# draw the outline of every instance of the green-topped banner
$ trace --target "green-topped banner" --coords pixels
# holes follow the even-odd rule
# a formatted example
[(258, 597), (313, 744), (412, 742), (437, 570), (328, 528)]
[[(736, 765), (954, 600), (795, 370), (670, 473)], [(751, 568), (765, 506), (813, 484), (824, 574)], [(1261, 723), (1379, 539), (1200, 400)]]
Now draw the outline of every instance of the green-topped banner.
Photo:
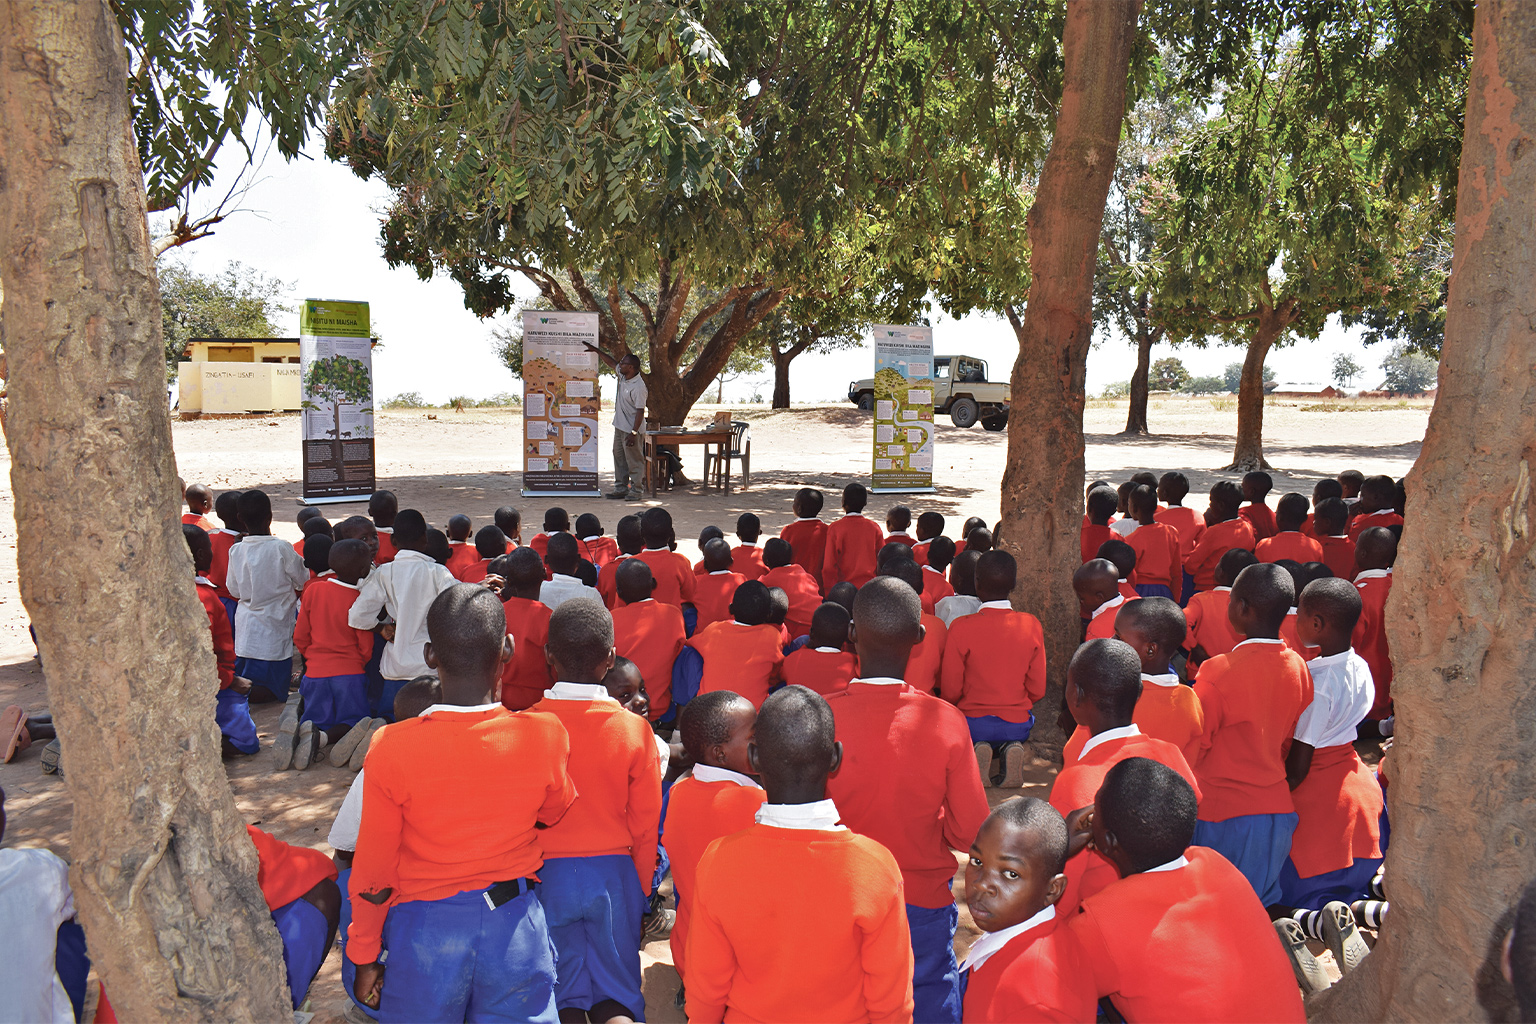
[(376, 489), (370, 309), (366, 302), (305, 299), (300, 314), (301, 432), (304, 500), (311, 503), (342, 502), (367, 498)]
[(878, 493), (932, 491), (934, 439), (934, 371), (931, 327), (918, 325), (875, 325), (874, 424), (872, 490)]

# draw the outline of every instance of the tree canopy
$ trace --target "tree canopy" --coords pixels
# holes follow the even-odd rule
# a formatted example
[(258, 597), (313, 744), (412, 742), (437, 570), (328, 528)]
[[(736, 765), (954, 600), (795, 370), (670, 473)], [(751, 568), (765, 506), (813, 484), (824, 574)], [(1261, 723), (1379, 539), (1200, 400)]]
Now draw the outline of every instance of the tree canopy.
[(288, 284), (237, 263), (231, 263), (219, 274), (200, 274), (180, 263), (170, 262), (158, 268), (163, 334), (168, 379), (176, 379), (179, 362), (185, 357), (187, 346), (193, 338), (269, 338), (280, 336), (276, 318), (288, 310), (281, 298), (291, 289)]

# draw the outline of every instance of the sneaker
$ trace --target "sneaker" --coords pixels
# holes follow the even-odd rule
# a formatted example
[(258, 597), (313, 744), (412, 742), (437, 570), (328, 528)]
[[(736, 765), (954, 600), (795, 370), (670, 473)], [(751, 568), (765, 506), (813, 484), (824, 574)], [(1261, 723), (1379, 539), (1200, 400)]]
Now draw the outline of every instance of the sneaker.
[(274, 761), (274, 770), (281, 771), (291, 768), (294, 762), (296, 738), (299, 728), (299, 717), (300, 709), (297, 701), (290, 700), (285, 706), (281, 714), (277, 732), (274, 737), (272, 750)]
[(642, 931), (642, 945), (666, 938), (672, 933), (676, 918), (676, 910), (662, 908), (651, 914), (644, 915)]
[(633, 502), (644, 500), (644, 496), (642, 491), (637, 488), (626, 493), (624, 497), (626, 501)]
[(349, 1001), (342, 1013), (342, 1019), (350, 1024), (377, 1024), (376, 1019), (362, 1009), (354, 1002)]
[(45, 746), (41, 756), (41, 769), (46, 774), (57, 774), (61, 779), (64, 774), (61, 763), (61, 743), (56, 737)]
[(991, 766), (993, 758), (993, 753), (990, 744), (983, 742), (973, 744), (973, 751), (975, 755), (980, 776), (984, 786), (991, 786)]
[(625, 490), (616, 490), (618, 491), (604, 493), (604, 497), (609, 500), (624, 500), (629, 492)]
[(1305, 932), (1297, 921), (1288, 917), (1275, 920), (1273, 924), (1291, 963), (1297, 981), (1303, 992), (1309, 995), (1326, 989), (1332, 985), (1326, 971), (1307, 946)]
[(292, 764), (294, 770), (305, 770), (318, 756), (324, 734), (314, 727), (313, 722), (307, 720), (299, 724), (296, 734)]
[(1389, 738), (1393, 736), (1395, 731), (1395, 715), (1388, 717), (1380, 722), (1378, 729), (1381, 736)]
[(388, 723), (384, 718), (372, 718), (367, 724), (367, 730), (354, 749), (348, 762), (348, 768), (353, 771), (358, 771), (362, 769), (366, 755), (374, 735)]
[(367, 737), (369, 728), (375, 719), (365, 718), (358, 722), (344, 735), (329, 747), (328, 760), (329, 764), (337, 768), (347, 766), (358, 745)]
[(1024, 744), (1019, 742), (1014, 742), (1007, 745), (1003, 753), (1004, 771), (1001, 787), (1017, 789), (1022, 787), (1024, 783), (1024, 769), (1027, 756), (1027, 750)]
[(1358, 967), (1370, 950), (1360, 933), (1353, 915), (1348, 905), (1340, 901), (1332, 901), (1323, 908), (1320, 929), (1326, 944), (1332, 953), (1341, 972), (1346, 974)]

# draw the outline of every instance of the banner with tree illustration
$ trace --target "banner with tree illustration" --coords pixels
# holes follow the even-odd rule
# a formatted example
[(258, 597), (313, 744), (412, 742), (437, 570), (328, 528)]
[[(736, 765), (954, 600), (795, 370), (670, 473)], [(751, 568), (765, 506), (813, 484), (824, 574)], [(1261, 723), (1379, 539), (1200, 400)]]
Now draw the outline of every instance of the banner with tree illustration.
[(874, 325), (875, 357), (874, 394), (874, 445), (871, 489), (877, 493), (932, 491), (934, 421), (932, 329), (926, 326)]
[(313, 503), (348, 501), (371, 495), (375, 488), (375, 452), (369, 303), (306, 299), (300, 316), (301, 423), (303, 458), (303, 490), (305, 501)]
[(600, 411), (597, 347), (598, 313), (528, 310), (523, 313), (524, 453), (522, 495), (598, 495), (598, 430)]

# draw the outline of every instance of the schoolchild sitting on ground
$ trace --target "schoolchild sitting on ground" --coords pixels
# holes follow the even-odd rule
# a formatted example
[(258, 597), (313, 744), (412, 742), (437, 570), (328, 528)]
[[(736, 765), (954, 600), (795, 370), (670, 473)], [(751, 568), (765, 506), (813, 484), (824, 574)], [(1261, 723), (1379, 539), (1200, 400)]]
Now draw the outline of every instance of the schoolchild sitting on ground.
[[(938, 617), (925, 610), (922, 614), (923, 638), (911, 651), (904, 677), (906, 682), (925, 693), (938, 694), (941, 685), (943, 661), (949, 630)], [(920, 601), (933, 576), (910, 559), (905, 557), (889, 560), (881, 570), (881, 575), (901, 579), (919, 594)]]
[[(235, 660), (233, 640), (227, 616), (214, 587), (205, 576), (212, 559), (212, 546), (209, 535), (196, 525), (184, 524), (182, 531), (191, 551), (196, 577), (196, 591), (210, 625), (219, 683), (215, 717), (220, 730), (223, 754), (226, 758), (241, 754), (255, 754), (259, 748), (258, 734), (249, 710), (247, 695), (251, 686), (249, 680), (235, 678)], [(11, 742), (18, 731), (14, 728), (2, 738)]]
[[(827, 796), (827, 776), (839, 766), (842, 749), (834, 736), (834, 716), (823, 698), (802, 687), (785, 687), (762, 704), (749, 757), (767, 793), (754, 825), (711, 843), (696, 872), (687, 950), (687, 1015), (690, 1020), (890, 1022), (913, 1020), (912, 957), (900, 870), (894, 857), (882, 845), (839, 824), (839, 810)], [(764, 878), (793, 879), (798, 899), (787, 901), (779, 887), (761, 884)]]
[(1141, 525), (1127, 540), (1134, 554), (1136, 577), (1135, 590), (1139, 597), (1175, 597), (1176, 591), (1182, 589), (1182, 560), (1179, 535), (1175, 528), (1156, 521), (1157, 503), (1155, 492), (1151, 487), (1139, 486), (1130, 495), (1131, 514)]
[(1194, 841), (1223, 855), (1244, 874), (1265, 906), (1279, 901), (1279, 874), (1288, 854), (1297, 819), (1286, 778), (1284, 751), (1294, 735), (1298, 718), (1313, 700), (1313, 685), (1303, 659), (1279, 639), (1279, 629), (1295, 598), (1292, 579), (1281, 567), (1255, 563), (1242, 571), (1231, 590), (1228, 613), (1233, 626), (1246, 637), (1229, 654), (1217, 656), (1202, 664), (1194, 689), (1202, 704), (1204, 728), (1194, 769), (1203, 795)]
[[(1299, 596), (1307, 585), (1316, 578), (1331, 577), (1331, 572), (1320, 562), (1312, 562), (1308, 566), (1291, 559), (1282, 559), (1272, 563), (1285, 570), (1292, 580), (1294, 593)], [(1298, 609), (1293, 606), (1288, 612), (1281, 626), (1280, 637), (1293, 650), (1300, 654), (1304, 660), (1309, 660), (1317, 656), (1318, 652), (1316, 648), (1309, 648), (1300, 639), (1297, 629)], [(1318, 575), (1314, 576), (1314, 568)]]
[[(720, 527), (710, 524), (701, 529), (697, 542), (697, 546), (702, 556), (705, 547), (711, 540), (724, 540), (724, 532)], [(693, 571), (697, 577), (706, 574), (708, 570), (702, 557), (693, 566)]]
[(1326, 564), (1336, 577), (1351, 580), (1356, 573), (1355, 560), (1355, 543), (1347, 536), (1349, 519), (1348, 507), (1338, 498), (1325, 498), (1317, 507), (1312, 518), (1315, 538), (1323, 551), (1322, 561)]
[(835, 585), (828, 589), (826, 597), (827, 602), (840, 604), (852, 614), (853, 603), (859, 588), (850, 583), (845, 582)]
[(774, 587), (767, 587), (770, 605), (767, 623), (778, 628), (781, 648), (788, 650), (794, 647), (793, 638), (789, 635), (786, 623), (789, 610), (789, 602), (788, 595), (781, 589)]
[(644, 549), (639, 516), (627, 515), (620, 519), (616, 527), (615, 538), (620, 552), (600, 572), (597, 588), (605, 604), (611, 611), (617, 606), (616, 575), (619, 567), (626, 561), (638, 555)]
[(1243, 638), (1232, 624), (1228, 614), (1232, 584), (1243, 569), (1258, 562), (1251, 551), (1235, 547), (1219, 560), (1214, 577), (1216, 587), (1195, 594), (1184, 609), (1188, 629), (1184, 648), (1188, 651), (1191, 679), (1199, 665), (1217, 655), (1229, 653)]
[(1342, 498), (1343, 489), (1336, 479), (1330, 478), (1323, 478), (1314, 483), (1311, 498), (1311, 512), (1305, 519), (1301, 528), (1301, 532), (1314, 539), (1318, 539), (1319, 535), (1315, 525), (1315, 514), (1322, 502), (1331, 498)]
[(958, 618), (979, 611), (982, 602), (975, 592), (975, 568), (981, 554), (974, 552), (959, 552), (950, 565), (949, 580), (955, 591), (954, 595), (940, 600), (935, 604), (935, 612), (948, 628)]
[(918, 562), (923, 571), (924, 582), (922, 596), (924, 612), (937, 616), (937, 606), (940, 601), (954, 595), (955, 589), (945, 576), (953, 559), (954, 542), (944, 537), (938, 537), (929, 543), (927, 563)]
[(821, 491), (813, 488), (803, 488), (796, 492), (792, 507), (795, 520), (780, 530), (780, 537), (791, 545), (794, 563), (804, 569), (823, 588), (832, 586), (822, 580), (827, 526), (819, 517), (824, 505), (824, 497)]
[(963, 1020), (970, 1024), (1015, 1024), (1019, 1022), (1070, 1022), (1094, 1020), (1097, 1009), (1086, 982), (1090, 972), (1077, 941), (1064, 927), (1066, 918), (1056, 907), (1066, 885), (1065, 867), (1069, 841), (1063, 817), (1042, 799), (1013, 798), (999, 805), (984, 822), (970, 850), (964, 878), (966, 905), (982, 935), (973, 943), (961, 966), (964, 991)]
[(301, 1007), (309, 988), (334, 943), (341, 914), (342, 893), (337, 884), (338, 870), (328, 857), (317, 850), (285, 843), (263, 830), (247, 824), (247, 833), (258, 851), (258, 882), (283, 945), (283, 955), (293, 1009)]
[[(460, 582), (473, 583), (480, 583), (488, 573), (490, 562), (506, 554), (506, 537), (499, 528), (493, 525), (489, 525), (477, 531), (472, 551), (476, 557), (471, 561), (463, 563), (455, 574)], [(453, 569), (451, 557), (449, 567)]]
[(1360, 536), (1367, 528), (1401, 526), (1405, 520), (1395, 510), (1397, 499), (1397, 484), (1390, 476), (1380, 475), (1366, 478), (1361, 487), (1358, 501), (1354, 507), (1354, 515), (1349, 528), (1349, 537), (1358, 544)]
[(1134, 600), (1140, 597), (1134, 586), (1138, 578), (1136, 571), (1137, 557), (1135, 550), (1127, 541), (1115, 537), (1100, 545), (1097, 557), (1109, 561), (1115, 565), (1118, 577), (1117, 582), (1118, 592), (1128, 600)]
[(621, 603), (612, 612), (616, 649), (620, 655), (633, 661), (646, 681), (650, 705), (650, 716), (653, 721), (668, 717), (672, 706), (671, 690), (673, 666), (686, 641), (682, 612), (675, 606), (658, 602), (652, 597), (656, 584), (648, 565), (636, 558), (620, 562), (616, 575), (617, 593)]
[(557, 956), (556, 1000), (559, 1011), (581, 1010), (593, 1021), (645, 1019), (639, 955), (642, 918), (656, 863), (661, 803), (661, 776), (654, 737), (645, 720), (626, 711), (607, 691), (602, 681), (615, 660), (613, 625), (608, 611), (597, 601), (571, 601), (552, 611), (546, 655), (556, 682), (534, 709), (555, 716), (570, 734), (570, 778), (581, 796), (561, 820), (540, 835), (545, 857), (539, 894)]
[(868, 499), (867, 489), (860, 483), (851, 483), (844, 488), (842, 503), (844, 516), (827, 527), (821, 581), (824, 589), (845, 581), (860, 587), (875, 576), (878, 568), (878, 554), (884, 543), (884, 535), (878, 524), (862, 515)]
[[(367, 756), (362, 819), (350, 887), (353, 917), (345, 955), (358, 967), (353, 991), (385, 1021), (457, 1021), (494, 1018), (555, 1022), (555, 962), (543, 907), (531, 889), (543, 864), (542, 835), (569, 810), (577, 795), (567, 771), (570, 739), (553, 715), (510, 713), (497, 700), (501, 671), (512, 655), (500, 602), (486, 588), (456, 583), (430, 604), (425, 661), (439, 676), (444, 700), (418, 717), (389, 726), (375, 736)], [(378, 961), (382, 941), (389, 951), (388, 967)]]
[(1353, 633), (1353, 647), (1371, 669), (1375, 696), (1367, 718), (1377, 722), (1391, 715), (1391, 685), (1393, 678), (1393, 668), (1385, 625), (1385, 607), (1392, 585), (1392, 570), (1397, 552), (1397, 538), (1386, 528), (1374, 527), (1361, 533), (1356, 543), (1356, 572), (1354, 582), (1362, 600), (1362, 613)]
[(529, 544), (541, 557), (547, 559), (549, 540), (556, 535), (570, 536), (571, 524), (569, 514), (565, 509), (558, 507), (550, 507), (544, 515), (542, 531), (532, 538)]
[(1293, 917), (1305, 935), (1329, 943), (1342, 972), (1354, 969), (1366, 950), (1348, 905), (1369, 895), (1369, 886), (1382, 862), (1380, 819), (1384, 804), (1382, 788), (1353, 748), (1357, 727), (1369, 710), (1374, 694), (1368, 666), (1350, 647), (1350, 637), (1361, 608), (1359, 592), (1346, 580), (1329, 578), (1311, 582), (1300, 597), (1298, 627), (1302, 639), (1321, 650), (1307, 665), (1313, 682), (1313, 700), (1298, 721), (1285, 764), (1298, 819), (1289, 854), (1280, 872), (1280, 908), (1271, 907), (1271, 915)]
[(1107, 998), (1126, 1021), (1305, 1021), (1300, 994), (1267, 914), (1240, 873), (1217, 852), (1189, 844), (1196, 825), (1197, 801), (1192, 788), (1177, 772), (1148, 758), (1129, 758), (1109, 770), (1089, 811), (1076, 811), (1067, 819), (1075, 848), (1087, 840), (1114, 865), (1121, 879), (1088, 899), (1065, 927), (1079, 942), (1091, 977), (1090, 997)]
[(329, 562), (329, 555), (333, 542), (330, 536), (317, 534), (304, 539), (300, 553), (311, 583), (321, 576), (330, 575)]
[(1243, 494), (1238, 486), (1230, 481), (1219, 481), (1210, 489), (1210, 503), (1206, 515), (1207, 529), (1200, 540), (1185, 558), (1185, 571), (1194, 578), (1197, 592), (1215, 588), (1215, 566), (1228, 551), (1236, 547), (1252, 552), (1258, 542), (1252, 524), (1238, 513)]
[(702, 545), (704, 573), (696, 577), (693, 603), (697, 611), (695, 632), (730, 617), (730, 604), (737, 587), (746, 582), (747, 576), (733, 570), (733, 551), (724, 539), (712, 539)]
[[(370, 551), (360, 540), (344, 540), (331, 545), (329, 574), (317, 579), (307, 588), (300, 606), (293, 640), (305, 659), (305, 673), (299, 685), (302, 704), (299, 727), (293, 737), (280, 733), (274, 745), (279, 770), (290, 766), (301, 771), (317, 760), (321, 751), (330, 747), (328, 759), (333, 766), (347, 765), (355, 756), (360, 768), (363, 755), (359, 750), (371, 732), (386, 723), (372, 717), (368, 700), (365, 669), (373, 650), (373, 631), (351, 627), (348, 620), (351, 608), (359, 594), (359, 583), (368, 573)], [(291, 743), (291, 765), (282, 765), (282, 743)]]
[[(1156, 515), (1157, 521), (1173, 527), (1179, 532), (1181, 557), (1186, 558), (1198, 543), (1207, 528), (1203, 516), (1197, 510), (1184, 506), (1183, 502), (1189, 492), (1189, 484), (1185, 474), (1175, 471), (1163, 474), (1158, 483), (1158, 498), (1166, 505)], [(1192, 579), (1186, 571), (1184, 593), (1179, 599), (1182, 604), (1193, 591)]]
[(369, 547), (370, 560), (373, 565), (379, 564), (377, 558), (379, 543), (379, 536), (371, 520), (363, 516), (351, 516), (333, 526), (333, 541), (349, 539), (361, 540)]
[(380, 490), (373, 493), (370, 497), (368, 508), (368, 514), (376, 530), (378, 545), (374, 560), (376, 565), (383, 565), (393, 561), (398, 550), (393, 534), (398, 514), (398, 499), (392, 491)]
[(1301, 531), (1307, 517), (1307, 499), (1302, 495), (1294, 492), (1285, 494), (1280, 498), (1274, 515), (1277, 533), (1258, 541), (1254, 553), (1260, 562), (1277, 562), (1283, 559), (1292, 559), (1300, 563), (1324, 560), (1324, 553), (1321, 543)]
[(293, 649), (292, 639), (298, 594), (309, 578), (302, 559), (290, 544), (270, 534), (272, 511), (269, 497), (261, 490), (244, 491), (239, 500), (240, 517), (247, 533), (230, 551), (226, 587), (239, 604), (234, 627), (235, 675), (252, 681), (251, 702), (287, 701), (291, 681)]
[(1074, 573), (1072, 583), (1082, 619), (1087, 623), (1085, 640), (1104, 639), (1113, 636), (1116, 617), (1121, 606), (1127, 601), (1119, 586), (1119, 571), (1113, 563), (1104, 558), (1097, 558), (1082, 564)]
[[(915, 969), (913, 987), (917, 1020), (959, 1021), (961, 988), (952, 945), (959, 916), (951, 890), (955, 852), (968, 850), (988, 810), (965, 719), (955, 707), (925, 691), (904, 684), (910, 653), (924, 635), (920, 604), (910, 585), (882, 575), (859, 590), (850, 634), (860, 645), (860, 676), (828, 699), (843, 748), (843, 762), (828, 782), (828, 792), (849, 828), (878, 842), (893, 854), (902, 872)], [(903, 560), (913, 574), (922, 573), (912, 561)]]
[(1131, 646), (1140, 659), (1143, 690), (1132, 719), (1143, 734), (1172, 744), (1183, 753), (1187, 762), (1196, 756), (1203, 731), (1203, 709), (1192, 688), (1181, 684), (1170, 663), (1186, 641), (1186, 617), (1174, 601), (1160, 598), (1149, 598), (1123, 605), (1116, 618), (1116, 637)]
[(673, 532), (672, 516), (665, 509), (657, 507), (645, 510), (640, 523), (644, 549), (636, 556), (649, 566), (657, 584), (654, 596), (656, 600), (682, 608), (693, 603), (696, 581), (691, 565), (686, 557), (672, 550)]
[(226, 611), (232, 631), (235, 625), (237, 602), (227, 589), (227, 575), (229, 552), (240, 539), (244, 532), (244, 525), (239, 516), (239, 491), (221, 492), (215, 502), (215, 511), (223, 526), (209, 535), (213, 550), (212, 562), (206, 577), (213, 585)]
[(670, 859), (677, 909), (670, 941), (674, 965), (686, 985), (686, 950), (698, 864), (713, 841), (750, 827), (766, 795), (752, 774), (748, 751), (757, 715), (748, 700), (728, 690), (717, 690), (691, 700), (678, 717), (685, 757), (694, 767), (671, 787), (663, 830), (663, 843)]
[(446, 568), (452, 553), (446, 534), (440, 530), (429, 527), (426, 531), (421, 551), (427, 555), (440, 565)]
[(1241, 486), (1243, 500), (1248, 503), (1240, 507), (1239, 514), (1251, 524), (1257, 541), (1275, 536), (1277, 529), (1275, 514), (1266, 503), (1267, 496), (1273, 487), (1273, 480), (1269, 474), (1261, 471), (1253, 471), (1244, 475)]
[(575, 532), (580, 548), (581, 557), (593, 564), (599, 570), (615, 558), (620, 552), (615, 538), (603, 535), (603, 526), (597, 516), (591, 513), (583, 513), (575, 520)]
[(742, 574), (748, 579), (759, 579), (768, 570), (763, 558), (760, 543), (762, 529), (759, 517), (751, 513), (744, 513), (737, 518), (736, 533), (739, 543), (732, 548), (734, 570)]
[(506, 559), (503, 589), (501, 593), (507, 633), (513, 639), (513, 657), (504, 668), (501, 679), (501, 703), (510, 710), (517, 711), (529, 708), (539, 701), (552, 682), (545, 654), (551, 610), (537, 599), (544, 582), (544, 564), (531, 548), (521, 547), (502, 557)]
[(182, 524), (193, 525), (210, 533), (218, 529), (207, 516), (213, 508), (213, 496), (211, 491), (205, 484), (193, 483), (185, 487), (184, 498), (188, 511), (182, 515)]
[(759, 579), (766, 587), (783, 589), (789, 600), (789, 610), (786, 621), (786, 627), (791, 637), (796, 639), (809, 634), (812, 616), (822, 602), (820, 590), (814, 578), (794, 561), (791, 545), (781, 538), (771, 538), (762, 547), (763, 558), (768, 571)]
[(738, 587), (730, 606), (732, 618), (698, 631), (688, 642), (700, 655), (704, 663), (698, 693), (727, 689), (740, 693), (759, 708), (770, 690), (781, 683), (783, 656), (779, 627), (768, 624), (771, 602), (767, 587), (758, 581), (747, 581)]
[[(1198, 800), (1200, 791), (1193, 772), (1177, 746), (1143, 734), (1133, 720), (1142, 689), (1139, 659), (1125, 642), (1112, 639), (1089, 640), (1076, 651), (1070, 664), (1064, 694), (1068, 710), (1089, 736), (1074, 760), (1059, 772), (1050, 791), (1050, 804), (1064, 815), (1090, 804), (1110, 767), (1130, 757), (1147, 757), (1177, 771), (1194, 789)], [(1113, 883), (1118, 877), (1112, 865), (1097, 852), (1085, 849), (1071, 856), (1065, 869), (1068, 882), (1060, 907), (1063, 912), (1073, 913), (1081, 901)]]
[(854, 655), (844, 650), (851, 618), (842, 606), (828, 602), (819, 606), (813, 616), (808, 644), (785, 657), (783, 676), (786, 685), (800, 685), (826, 696), (842, 691), (858, 673), (858, 660)]
[(479, 562), (480, 556), (471, 540), (473, 526), (470, 516), (457, 514), (449, 518), (445, 531), (449, 541), (451, 552), (447, 566), (456, 579), (465, 567)]
[(978, 525), (970, 530), (966, 538), (966, 550), (976, 551), (979, 556), (993, 550), (994, 538), (992, 531), (986, 526), (984, 522), (978, 519)]
[(493, 523), (503, 532), (508, 544), (507, 553), (511, 552), (515, 547), (521, 546), (521, 527), (522, 517), (520, 511), (510, 506), (501, 506), (494, 512)]
[(976, 563), (976, 589), (982, 605), (976, 613), (957, 619), (948, 629), (941, 679), (941, 697), (955, 704), (966, 717), (981, 778), (986, 782), (991, 776), (990, 761), (1000, 754), (1004, 767), (1002, 785), (1011, 789), (1022, 785), (1027, 750), (1021, 744), (1028, 738), (1034, 722), (1032, 707), (1045, 693), (1046, 667), (1043, 633), (1039, 622), (1032, 614), (1014, 611), (1008, 599), (1016, 583), (1016, 562), (1007, 552), (987, 552)]
[(601, 598), (595, 589), (584, 584), (576, 575), (579, 561), (578, 543), (570, 533), (557, 532), (546, 539), (544, 560), (547, 571), (547, 577), (540, 590), (539, 601), (554, 611), (567, 601), (585, 599), (601, 603)]
[(932, 542), (943, 534), (945, 523), (943, 515), (935, 511), (928, 511), (920, 514), (916, 521), (916, 541), (912, 545), (913, 558), (921, 565), (928, 565), (928, 551)]
[(886, 530), (885, 543), (898, 542), (911, 547), (917, 543), (917, 538), (910, 533), (913, 519), (911, 509), (903, 505), (897, 505), (888, 510), (886, 518)]

